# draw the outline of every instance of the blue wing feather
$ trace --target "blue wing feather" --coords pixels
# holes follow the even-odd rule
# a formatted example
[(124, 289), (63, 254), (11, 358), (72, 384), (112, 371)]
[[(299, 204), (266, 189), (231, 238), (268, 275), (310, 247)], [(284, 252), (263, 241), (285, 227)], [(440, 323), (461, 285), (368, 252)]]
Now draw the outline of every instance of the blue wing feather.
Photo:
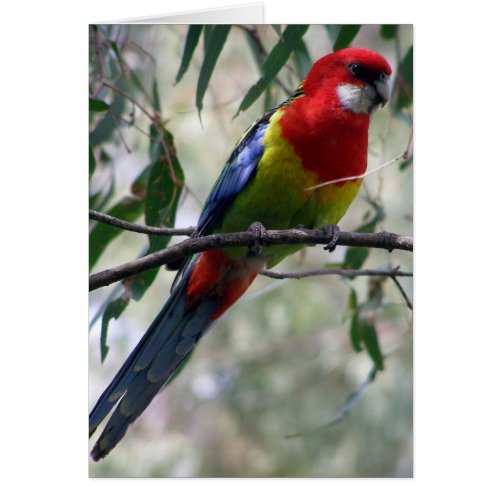
[(197, 235), (205, 235), (220, 219), (221, 214), (228, 205), (242, 190), (255, 173), (264, 150), (263, 138), (269, 124), (269, 119), (272, 113), (268, 113), (254, 124), (246, 133), (236, 146), (214, 186), (206, 201), (198, 222)]

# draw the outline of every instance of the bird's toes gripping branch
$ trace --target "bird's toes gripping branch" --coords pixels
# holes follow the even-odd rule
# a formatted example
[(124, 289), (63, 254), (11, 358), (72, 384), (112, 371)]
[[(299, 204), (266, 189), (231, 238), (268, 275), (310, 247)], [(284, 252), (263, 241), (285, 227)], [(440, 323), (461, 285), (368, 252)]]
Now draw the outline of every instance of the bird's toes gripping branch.
[(263, 239), (267, 237), (267, 232), (265, 226), (260, 222), (255, 222), (250, 225), (248, 231), (251, 233), (254, 240), (253, 244), (249, 245), (249, 249), (253, 254), (258, 255), (261, 253), (262, 247), (264, 244)]
[(330, 240), (324, 248), (324, 249), (329, 251), (330, 253), (334, 251), (337, 245), (338, 239), (341, 231), (338, 225), (332, 224), (327, 224), (320, 229), (327, 234), (330, 238)]

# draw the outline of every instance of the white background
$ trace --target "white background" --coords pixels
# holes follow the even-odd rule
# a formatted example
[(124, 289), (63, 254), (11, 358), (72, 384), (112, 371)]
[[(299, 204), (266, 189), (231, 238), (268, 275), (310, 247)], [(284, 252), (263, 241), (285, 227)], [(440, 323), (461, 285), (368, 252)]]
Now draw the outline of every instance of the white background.
[(492, 497), (499, 489), (495, 478), (499, 464), (498, 360), (500, 352), (498, 310), (498, 193), (499, 89), (498, 36), (492, 2), (476, 0), (473, 11), (464, 2), (421, 4), (397, 1), (326, 2), (317, 0), (295, 3), (266, 0), (267, 23), (413, 23), (415, 27), (415, 190), (416, 194), (415, 363), (415, 480), (380, 480), (87, 480), (86, 412), (87, 370), (87, 71), (88, 23), (233, 4), (228, 2), (124, 0), (117, 2), (88, 0), (84, 3), (48, 1), (4, 7), (0, 32), (2, 51), (2, 194), (0, 198), (3, 216), (2, 275), (2, 347), (1, 474), (8, 499), (50, 495), (51, 499), (114, 496), (126, 498), (207, 496), (249, 498), (259, 494), (267, 498), (286, 495), (287, 499), (321, 495), (336, 498), (408, 498), (465, 496)]

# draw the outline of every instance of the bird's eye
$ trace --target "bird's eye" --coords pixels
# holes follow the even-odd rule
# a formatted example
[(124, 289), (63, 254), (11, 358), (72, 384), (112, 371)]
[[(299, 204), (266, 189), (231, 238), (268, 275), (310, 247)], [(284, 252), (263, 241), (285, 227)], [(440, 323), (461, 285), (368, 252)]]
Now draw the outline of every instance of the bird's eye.
[(389, 77), (388, 76), (386, 73), (381, 73), (379, 77), (379, 78), (381, 81), (385, 81), (388, 80)]
[(349, 69), (351, 73), (355, 76), (359, 77), (361, 75), (362, 71), (362, 67), (361, 65), (356, 63), (353, 63), (349, 65)]

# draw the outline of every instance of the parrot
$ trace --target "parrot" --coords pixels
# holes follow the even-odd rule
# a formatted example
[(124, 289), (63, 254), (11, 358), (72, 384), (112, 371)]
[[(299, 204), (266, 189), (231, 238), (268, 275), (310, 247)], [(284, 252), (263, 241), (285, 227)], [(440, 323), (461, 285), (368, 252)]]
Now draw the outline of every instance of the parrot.
[[(293, 94), (281, 104), (267, 112), (250, 126), (236, 144), (203, 207), (194, 236), (251, 230), (258, 242), (267, 229), (322, 228), (332, 237), (326, 249), (333, 251), (339, 230), (337, 225), (358, 193), (367, 165), (369, 126), (372, 113), (389, 100), (391, 66), (382, 55), (364, 48), (345, 48), (329, 53), (317, 60)], [(190, 356), (199, 341), (211, 327), (243, 294), (262, 270), (273, 267), (289, 255), (303, 248), (300, 244), (267, 246), (257, 245), (241, 248), (211, 249), (189, 258), (177, 266), (178, 272), (168, 300), (96, 403), (89, 416), (89, 431), (90, 437), (110, 412), (115, 409), (90, 453), (94, 462), (102, 459), (122, 440), (128, 428), (145, 410), (157, 394), (177, 373)], [(328, 181), (351, 178), (324, 185)], [(318, 189), (307, 189), (322, 184)]]

